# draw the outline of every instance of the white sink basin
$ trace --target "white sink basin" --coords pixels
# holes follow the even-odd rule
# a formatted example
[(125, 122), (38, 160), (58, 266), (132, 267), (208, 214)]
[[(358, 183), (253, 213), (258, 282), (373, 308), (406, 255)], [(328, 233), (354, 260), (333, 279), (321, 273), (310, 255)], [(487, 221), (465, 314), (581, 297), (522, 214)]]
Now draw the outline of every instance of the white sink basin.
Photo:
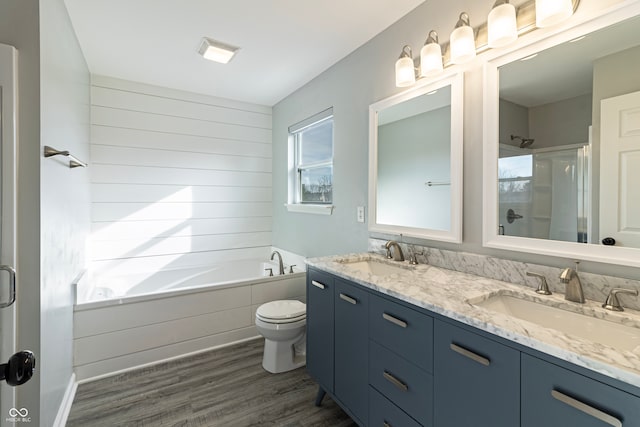
[(577, 313), (508, 295), (499, 294), (491, 297), (474, 305), (534, 323), (546, 328), (554, 329), (564, 333), (613, 347), (617, 349), (631, 351), (640, 349), (640, 328), (597, 318), (584, 314)]
[(375, 260), (370, 259), (368, 260), (363, 260), (351, 262), (345, 261), (341, 263), (361, 273), (372, 274), (378, 276), (383, 276), (406, 273), (408, 269), (400, 266), (396, 266)]

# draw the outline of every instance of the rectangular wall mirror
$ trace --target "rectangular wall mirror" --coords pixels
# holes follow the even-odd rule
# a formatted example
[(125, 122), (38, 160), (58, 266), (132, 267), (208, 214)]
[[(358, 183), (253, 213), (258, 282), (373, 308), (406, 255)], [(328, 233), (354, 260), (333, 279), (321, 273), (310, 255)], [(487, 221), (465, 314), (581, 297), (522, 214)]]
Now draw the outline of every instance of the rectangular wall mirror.
[(462, 130), (463, 126), (462, 107), (463, 86), (461, 73), (380, 101), (370, 106), (369, 185), (369, 231), (451, 242), (461, 242), (462, 202)]
[(484, 240), (485, 246), (627, 265), (640, 266), (640, 33), (640, 7), (621, 8), (547, 39), (488, 62), (485, 71), (485, 191)]

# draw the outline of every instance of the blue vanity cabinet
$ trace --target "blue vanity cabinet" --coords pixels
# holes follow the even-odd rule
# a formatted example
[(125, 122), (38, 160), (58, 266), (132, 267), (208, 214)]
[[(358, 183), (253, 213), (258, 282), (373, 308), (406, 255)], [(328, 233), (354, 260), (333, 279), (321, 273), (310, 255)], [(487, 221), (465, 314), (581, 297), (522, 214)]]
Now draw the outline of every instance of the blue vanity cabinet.
[(522, 386), (521, 397), (522, 427), (564, 427), (568, 426), (591, 427), (640, 427), (640, 398), (618, 389), (535, 357), (522, 353)]
[(369, 294), (363, 287), (351, 284), (341, 279), (335, 278), (334, 303), (335, 314), (334, 393), (337, 399), (348, 408), (352, 415), (356, 417), (361, 425), (368, 425), (368, 362), (369, 354), (368, 339), (369, 335), (368, 314), (368, 304)]
[[(512, 427), (520, 425), (520, 352), (467, 330), (436, 319), (434, 326), (434, 426), (441, 427), (487, 426), (496, 427)], [(543, 423), (536, 426), (549, 426)]]
[(307, 276), (307, 349), (306, 368), (311, 377), (327, 392), (333, 393), (334, 389), (334, 281), (333, 275), (309, 268)]
[[(409, 425), (413, 422), (425, 427), (432, 427), (433, 420), (433, 318), (425, 314), (372, 292), (369, 301), (369, 323), (370, 327), (369, 344), (369, 384), (376, 393), (370, 393), (370, 425), (382, 425), (380, 417), (391, 426), (402, 425)], [(375, 407), (380, 401), (378, 394), (383, 396), (389, 404), (379, 407)], [(389, 420), (397, 420), (395, 423)]]

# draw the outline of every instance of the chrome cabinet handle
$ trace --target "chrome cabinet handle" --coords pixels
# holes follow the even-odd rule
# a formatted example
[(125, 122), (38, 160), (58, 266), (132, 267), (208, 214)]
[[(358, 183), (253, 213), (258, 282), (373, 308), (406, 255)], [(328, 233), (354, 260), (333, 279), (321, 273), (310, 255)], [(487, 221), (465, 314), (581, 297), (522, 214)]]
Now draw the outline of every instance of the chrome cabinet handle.
[(554, 389), (551, 392), (552, 397), (561, 402), (569, 406), (595, 418), (613, 427), (622, 427), (622, 422), (618, 419), (608, 414), (565, 394)]
[(390, 424), (386, 421), (383, 422), (383, 427), (392, 427), (391, 424)]
[(357, 304), (357, 300), (349, 296), (342, 293), (339, 294), (341, 295), (339, 295), (341, 299), (351, 304), (355, 305)]
[(450, 346), (451, 350), (452, 350), (472, 360), (485, 366), (490, 366), (490, 360), (471, 351), (458, 345), (451, 343)]
[(386, 313), (383, 313), (382, 317), (386, 320), (394, 324), (403, 328), (405, 328), (408, 326), (406, 322)]
[(0, 271), (7, 271), (9, 274), (9, 301), (0, 303), (0, 308), (5, 308), (11, 306), (15, 302), (16, 298), (16, 274), (15, 270), (11, 267), (6, 265), (0, 265)]
[(384, 371), (383, 373), (383, 377), (390, 382), (399, 389), (405, 392), (409, 391), (408, 390), (408, 385), (398, 379), (390, 373), (388, 371)]
[(314, 286), (320, 289), (324, 290), (326, 286), (323, 284), (312, 279), (311, 284)]

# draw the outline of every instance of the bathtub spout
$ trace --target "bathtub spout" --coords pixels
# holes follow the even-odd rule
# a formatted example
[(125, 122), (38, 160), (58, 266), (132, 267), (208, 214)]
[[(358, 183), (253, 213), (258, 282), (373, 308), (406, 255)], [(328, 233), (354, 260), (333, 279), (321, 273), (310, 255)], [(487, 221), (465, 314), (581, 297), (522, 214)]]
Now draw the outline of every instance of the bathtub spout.
[(275, 255), (279, 256), (278, 257), (279, 267), (279, 275), (283, 275), (285, 274), (283, 262), (281, 254), (277, 251), (273, 251), (270, 259), (273, 260)]

